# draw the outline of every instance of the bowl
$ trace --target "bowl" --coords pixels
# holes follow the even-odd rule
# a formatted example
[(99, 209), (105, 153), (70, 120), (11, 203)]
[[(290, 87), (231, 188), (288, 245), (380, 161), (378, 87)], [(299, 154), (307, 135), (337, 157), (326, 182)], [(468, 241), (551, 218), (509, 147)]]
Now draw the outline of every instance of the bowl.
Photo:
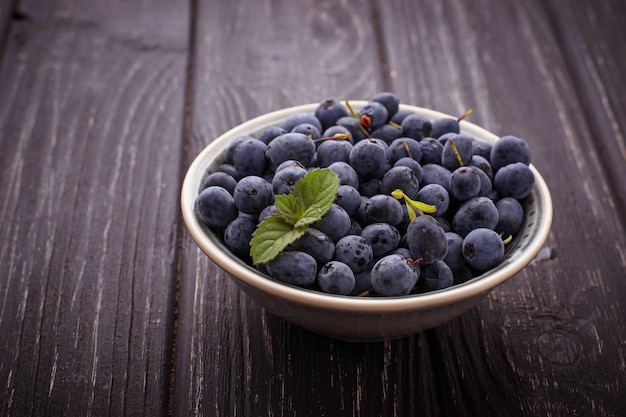
[[(315, 333), (337, 339), (353, 342), (373, 342), (402, 338), (440, 325), (462, 314), (495, 288), (514, 276), (533, 260), (547, 239), (552, 221), (552, 203), (549, 190), (543, 178), (531, 163), (530, 167), (535, 177), (535, 183), (530, 195), (525, 200), (525, 219), (521, 229), (507, 248), (503, 262), (493, 269), (464, 283), (431, 293), (393, 297), (360, 297), (332, 295), (292, 286), (273, 279), (243, 262), (228, 250), (217, 235), (197, 219), (194, 210), (194, 202), (207, 171), (215, 169), (221, 162), (228, 144), (239, 136), (257, 135), (267, 127), (279, 125), (291, 114), (301, 112), (313, 112), (318, 104), (314, 103), (279, 110), (257, 117), (230, 130), (211, 142), (192, 162), (184, 179), (181, 195), (181, 208), (186, 227), (199, 248), (217, 265), (224, 270), (243, 292), (268, 312)], [(495, 142), (499, 137), (470, 122), (461, 121), (461, 132), (475, 139)], [(452, 116), (428, 109), (402, 104), (401, 109), (411, 110), (432, 120)], [(350, 101), (357, 112), (367, 101)]]

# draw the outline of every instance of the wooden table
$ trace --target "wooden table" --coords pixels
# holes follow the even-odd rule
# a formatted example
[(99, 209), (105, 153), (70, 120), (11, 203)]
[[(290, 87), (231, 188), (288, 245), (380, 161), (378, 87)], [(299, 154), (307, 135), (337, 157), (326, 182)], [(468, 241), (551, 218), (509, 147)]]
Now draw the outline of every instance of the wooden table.
[[(158, 0), (132, 1), (0, 0), (0, 416), (412, 416), (417, 415), (626, 416), (626, 2), (614, 0), (438, 1), (323, 0), (291, 1), (190, 1)], [(251, 301), (193, 243), (182, 222), (178, 199), (183, 176), (193, 157), (214, 138), (247, 119), (283, 107), (330, 98), (364, 99), (382, 90), (394, 91), (404, 102), (458, 115), (473, 106), (471, 121), (499, 134), (516, 134), (530, 143), (534, 162), (551, 187), (555, 210), (553, 229), (544, 249), (533, 263), (457, 320), (405, 339), (383, 343), (353, 344), (323, 338), (269, 315)]]

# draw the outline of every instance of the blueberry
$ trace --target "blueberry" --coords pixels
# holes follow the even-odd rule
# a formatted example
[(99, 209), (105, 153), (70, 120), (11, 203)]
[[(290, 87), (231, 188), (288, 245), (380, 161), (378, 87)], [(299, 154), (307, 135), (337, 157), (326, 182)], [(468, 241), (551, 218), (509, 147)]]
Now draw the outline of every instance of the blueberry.
[(491, 198), (493, 194), (493, 187), (492, 182), (488, 175), (480, 168), (476, 166), (467, 167), (475, 171), (478, 176), (480, 180), (480, 188), (478, 196), (482, 196)]
[[(322, 139), (327, 140), (332, 140), (329, 138), (333, 138), (336, 140), (340, 140), (350, 142), (352, 145), (354, 142), (351, 132), (346, 127), (339, 125), (332, 125), (322, 132)], [(342, 135), (338, 137), (336, 135)], [(318, 145), (319, 148), (319, 142)]]
[(353, 216), (359, 209), (361, 201), (361, 196), (359, 192), (353, 187), (348, 185), (340, 185), (338, 188), (337, 195), (335, 201), (336, 204), (340, 206), (346, 211), (349, 216)]
[(401, 189), (410, 199), (415, 199), (419, 190), (419, 181), (413, 170), (411, 168), (403, 166), (394, 166), (384, 174), (382, 181), (382, 194), (391, 194), (396, 189)]
[(403, 217), (402, 207), (401, 203), (390, 195), (378, 194), (369, 199), (365, 207), (366, 220), (368, 224), (377, 223), (387, 223), (394, 226), (401, 222)]
[(317, 278), (318, 285), (322, 291), (332, 294), (347, 295), (354, 289), (355, 283), (355, 276), (351, 269), (344, 263), (337, 261), (330, 261), (323, 266), (318, 273)]
[[(272, 185), (262, 178), (257, 176), (248, 176), (241, 179), (237, 184), (234, 191), (233, 196), (235, 204), (238, 210), (245, 213), (254, 214), (258, 214), (268, 205), (273, 204), (274, 196), (272, 189)], [(215, 207), (222, 209), (218, 204)]]
[(432, 214), (440, 217), (446, 213), (450, 204), (450, 199), (448, 191), (442, 186), (438, 184), (427, 184), (417, 192), (416, 200), (436, 207), (436, 212)]
[(379, 127), (378, 127), (372, 131), (371, 135), (376, 138), (380, 139), (389, 145), (396, 139), (401, 137), (401, 133), (400, 129), (392, 125), (388, 124), (385, 124)]
[(472, 140), (473, 153), (474, 155), (483, 157), (485, 160), (490, 161), (490, 155), (492, 147), (492, 143), (480, 140)]
[(498, 265), (503, 260), (504, 254), (504, 244), (499, 234), (492, 230), (484, 228), (476, 228), (469, 233), (464, 239), (462, 247), (463, 254), (468, 264), (479, 271), (486, 271)]
[(328, 99), (319, 103), (314, 112), (314, 116), (320, 121), (323, 130), (325, 130), (332, 126), (336, 124), (337, 120), (341, 118), (349, 115), (348, 111), (344, 105), (337, 100), (333, 99)]
[(366, 134), (361, 129), (361, 125), (358, 119), (351, 116), (347, 116), (341, 118), (337, 120), (337, 125), (341, 126), (347, 129), (350, 133), (352, 137), (354, 144), (366, 138)]
[(369, 291), (372, 289), (371, 278), (371, 271), (367, 270), (356, 274), (354, 274), (355, 280), (355, 284), (353, 289), (349, 295), (357, 296)]
[(229, 174), (224, 172), (218, 171), (210, 174), (205, 178), (203, 182), (201, 187), (202, 189), (207, 188), (210, 186), (219, 186), (225, 189), (232, 195), (232, 194), (237, 183), (237, 180)]
[(348, 234), (351, 226), (351, 218), (343, 208), (336, 204), (332, 204), (327, 213), (319, 220), (315, 222), (312, 226), (323, 232), (335, 242)]
[(218, 171), (226, 173), (231, 176), (237, 181), (242, 178), (242, 176), (239, 172), (232, 164), (224, 163), (218, 166)]
[(530, 193), (534, 184), (534, 175), (528, 166), (520, 161), (515, 163), (509, 164), (497, 170), (494, 177), (493, 186), (501, 197), (512, 197), (518, 199), (525, 199)]
[(483, 228), (494, 229), (498, 222), (498, 212), (492, 200), (486, 197), (476, 197), (465, 202), (459, 207), (454, 216), (452, 225), (455, 231), (460, 235), (464, 237), (472, 230), (478, 228)]
[(252, 138), (244, 141), (239, 144), (234, 151), (233, 156), (233, 165), (242, 176), (254, 175), (261, 176), (265, 173), (268, 167), (265, 155), (267, 145), (259, 140)]
[(428, 264), (444, 259), (447, 254), (448, 247), (445, 232), (437, 220), (431, 216), (427, 215), (421, 215), (409, 224), (406, 235), (408, 246), (415, 260), (420, 260), (420, 264)]
[(493, 144), (490, 153), (490, 161), (494, 170), (497, 171), (501, 168), (509, 164), (518, 162), (529, 166), (531, 155), (529, 147), (525, 140), (518, 137), (512, 136), (508, 136), (503, 136)]
[(313, 256), (320, 265), (330, 261), (334, 255), (335, 247), (334, 241), (327, 235), (321, 231), (312, 227), (309, 227), (304, 235), (290, 245), (288, 249), (292, 250), (305, 252)]
[(349, 162), (349, 156), (354, 146), (349, 141), (343, 140), (325, 140), (317, 148), (317, 161), (319, 166), (324, 168), (329, 167), (332, 163), (341, 161), (342, 162)]
[(295, 184), (307, 174), (307, 170), (299, 166), (292, 165), (276, 171), (272, 181), (272, 188), (275, 195), (288, 194), (292, 191), (295, 186)]
[(387, 112), (389, 118), (393, 117), (397, 113), (399, 109), (400, 100), (394, 93), (390, 92), (379, 92), (370, 98), (370, 101), (378, 102), (384, 106)]
[(395, 164), (400, 158), (407, 157), (411, 158), (420, 163), (422, 156), (421, 143), (414, 139), (405, 137), (399, 137), (391, 142), (386, 152), (386, 157), (390, 164)]
[(398, 125), (401, 125), (404, 119), (409, 116), (412, 115), (416, 114), (414, 111), (410, 110), (405, 110), (399, 109), (396, 113), (392, 115), (390, 121)]
[(517, 199), (510, 197), (505, 197), (497, 201), (495, 205), (499, 215), (499, 220), (494, 230), (499, 233), (501, 233), (505, 237), (516, 234), (520, 229), (524, 219), (524, 209)]
[(268, 144), (265, 154), (270, 162), (270, 166), (274, 169), (283, 162), (289, 160), (295, 160), (301, 162), (304, 166), (308, 166), (315, 156), (316, 148), (314, 141), (306, 135), (301, 133), (292, 133), (290, 132), (277, 137)]
[(374, 256), (380, 256), (390, 252), (397, 248), (401, 238), (399, 231), (394, 227), (387, 223), (373, 223), (362, 229), (361, 236), (369, 243), (372, 248)]
[(418, 114), (411, 114), (403, 119), (401, 127), (402, 136), (409, 137), (415, 139), (419, 141), (426, 137), (430, 137), (432, 130), (432, 124), (429, 118)]
[(224, 155), (224, 164), (233, 164), (233, 157), (235, 150), (238, 146), (240, 144), (247, 140), (256, 139), (251, 136), (238, 136), (227, 145)]
[(388, 118), (388, 113), (386, 107), (380, 103), (375, 101), (369, 101), (359, 110), (358, 114), (360, 123), (368, 129), (374, 130), (378, 128), (387, 122)]
[(304, 252), (298, 251), (286, 251), (280, 253), (278, 256), (266, 264), (267, 271), (270, 276), (280, 281), (295, 285), (304, 287), (311, 286), (315, 281), (317, 273), (317, 262), (312, 256)]
[(440, 165), (436, 164), (427, 164), (422, 166), (423, 170), (422, 186), (429, 184), (439, 184), (447, 190), (449, 191), (450, 179), (452, 172)]
[(453, 272), (445, 262), (441, 261), (438, 261), (433, 263), (424, 265), (420, 265), (420, 277), (418, 285), (418, 290), (421, 292), (427, 292), (439, 290), (447, 288), (453, 285)]
[(364, 181), (360, 181), (358, 192), (363, 196), (371, 197), (378, 194), (382, 193), (382, 181), (377, 178), (373, 178)]
[(450, 177), (450, 186), (449, 184), (450, 195), (458, 201), (466, 201), (472, 198), (479, 196), (481, 188), (481, 180), (478, 173), (470, 167), (463, 166), (455, 170)]
[[(472, 141), (466, 135), (457, 134), (447, 139), (442, 151), (441, 165), (449, 170), (453, 171), (463, 165), (469, 165), (473, 155)], [(458, 161), (458, 155), (461, 158), (462, 164)], [(453, 151), (455, 147), (457, 152)]]
[(436, 139), (429, 137), (425, 138), (419, 142), (422, 156), (420, 161), (422, 165), (431, 164), (435, 164), (440, 165), (442, 157), (443, 149), (443, 145)]
[(252, 238), (252, 234), (256, 230), (257, 222), (255, 218), (241, 214), (230, 223), (229, 223), (224, 232), (224, 244), (237, 256), (241, 259), (250, 262), (250, 242)]
[(450, 268), (452, 271), (456, 271), (465, 265), (465, 259), (462, 252), (462, 248), (463, 238), (458, 234), (454, 232), (447, 232), (446, 235), (448, 250), (446, 257), (443, 260)]
[(300, 162), (295, 160), (286, 160), (277, 166), (274, 173), (275, 174), (282, 170), (283, 169), (290, 167), (297, 167), (305, 169), (307, 168)]
[(397, 254), (392, 254), (382, 258), (373, 265), (371, 272), (371, 280), (372, 286), (375, 292), (381, 295), (388, 296), (398, 296), (405, 295), (411, 292), (418, 280), (419, 276), (418, 269), (414, 268), (406, 258)]
[[(200, 192), (195, 201), (194, 206), (195, 211), (202, 221), (212, 228), (221, 232), (237, 217), (238, 211), (233, 196), (224, 188), (217, 186), (209, 186)], [(215, 209), (219, 206), (219, 210)]]
[(257, 139), (266, 144), (268, 144), (275, 138), (288, 132), (280, 126), (270, 126), (262, 131), (260, 135), (259, 135)]
[(474, 277), (471, 269), (466, 265), (465, 265), (456, 270), (453, 270), (453, 279), (454, 285), (456, 285), (464, 283), (470, 280)]
[(438, 138), (444, 134), (450, 133), (454, 133), (459, 134), (460, 130), (459, 120), (454, 118), (444, 117), (446, 118), (437, 119), (432, 122), (432, 131), (430, 136), (434, 138)]
[(395, 162), (394, 167), (399, 166), (405, 166), (411, 168), (417, 178), (418, 182), (421, 182), (423, 178), (423, 169), (420, 163), (414, 159), (407, 157), (403, 157)]
[(336, 174), (339, 178), (340, 185), (349, 185), (357, 189), (358, 189), (359, 185), (359, 177), (357, 173), (348, 162), (334, 162), (327, 167)]
[(355, 219), (351, 219), (351, 227), (348, 233), (350, 235), (360, 235), (362, 231), (362, 227), (359, 222)]
[(355, 235), (347, 235), (338, 241), (335, 246), (335, 250), (334, 259), (344, 263), (350, 267), (350, 268), (355, 274), (366, 270), (370, 262), (373, 258), (373, 252), (372, 248), (369, 244), (363, 237)]
[(257, 223), (260, 223), (268, 217), (275, 214), (279, 214), (278, 210), (274, 204), (271, 204), (266, 207), (259, 213)]
[(493, 180), (494, 172), (489, 160), (482, 156), (478, 155), (473, 155), (471, 160), (470, 165), (478, 168), (486, 174), (490, 180)]
[(321, 133), (319, 129), (314, 125), (310, 123), (303, 123), (295, 126), (290, 132), (296, 133), (300, 133), (304, 134), (315, 141), (321, 139)]
[(354, 145), (349, 157), (350, 164), (358, 174), (360, 179), (364, 180), (381, 176), (384, 172), (386, 161), (386, 148), (376, 141), (371, 139), (364, 139)]
[(321, 123), (315, 116), (316, 115), (306, 112), (300, 112), (289, 115), (283, 123), (282, 127), (285, 131), (290, 132), (295, 127), (300, 124), (307, 123), (311, 124), (317, 128), (320, 132), (324, 130)]

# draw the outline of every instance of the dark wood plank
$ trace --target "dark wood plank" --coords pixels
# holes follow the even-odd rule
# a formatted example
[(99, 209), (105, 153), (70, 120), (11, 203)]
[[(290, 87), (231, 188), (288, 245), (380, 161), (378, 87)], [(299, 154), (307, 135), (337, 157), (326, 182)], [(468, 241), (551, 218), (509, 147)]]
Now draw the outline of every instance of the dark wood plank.
[[(382, 8), (393, 87), (408, 101), (457, 115), (470, 106), (476, 110), (471, 120), (501, 135), (513, 133), (529, 140), (536, 165), (551, 186), (555, 208), (554, 228), (543, 253), (519, 276), (497, 289), (469, 315), (431, 331), (436, 346), (438, 378), (430, 382), (443, 394), (438, 402), (443, 415), (478, 415), (487, 411), (498, 411), (498, 403), (515, 415), (623, 415), (626, 411), (623, 400), (625, 377), (623, 347), (626, 340), (626, 309), (622, 301), (626, 290), (624, 278), (626, 237), (619, 197), (612, 193), (613, 182), (601, 166), (623, 164), (614, 173), (623, 169), (624, 158), (617, 153), (608, 162), (596, 144), (609, 143), (597, 137), (596, 125), (613, 112), (623, 114), (623, 89), (605, 88), (617, 75), (605, 73), (601, 82), (585, 84), (586, 90), (579, 90), (580, 70), (573, 69), (559, 38), (585, 39), (590, 50), (595, 42), (590, 29), (578, 30), (575, 24), (554, 25), (553, 12), (540, 2), (446, 2), (424, 4), (408, 1)], [(597, 120), (588, 119), (586, 100), (609, 101), (609, 108), (597, 111)], [(594, 49), (593, 62), (615, 63), (621, 55), (610, 52)], [(622, 121), (610, 126), (616, 131), (614, 147), (624, 136)], [(581, 21), (585, 8), (567, 22)], [(611, 18), (617, 21), (624, 17), (624, 7)], [(554, 2), (554, 8), (560, 10), (563, 2)], [(407, 32), (398, 32), (397, 27), (407, 27)]]
[(164, 415), (169, 389), (179, 203), (181, 140), (188, 33), (188, 7), (167, 1), (149, 1), (137, 3), (111, 2), (21, 1), (20, 10), (26, 18), (13, 23), (0, 77), (0, 185), (3, 197), (0, 206), (0, 391), (0, 414), (4, 416), (50, 415)]
[(10, 27), (10, 23), (13, 18), (18, 20), (22, 18), (20, 14), (13, 11), (16, 0), (0, 0), (0, 62), (1, 64), (5, 46), (6, 38)]
[[(184, 242), (181, 277), (180, 311), (177, 330), (177, 359), (174, 415), (351, 415), (357, 407), (380, 409), (383, 404), (390, 410), (394, 402), (383, 393), (385, 364), (392, 360), (385, 357), (385, 345), (353, 346), (314, 335), (267, 315), (239, 291), (226, 275), (207, 259), (187, 235)], [(369, 1), (352, 0), (344, 2), (317, 2), (261, 1), (221, 2), (218, 6), (199, 1), (196, 22), (194, 58), (193, 136), (187, 150), (188, 161), (215, 137), (242, 122), (255, 116), (287, 106), (319, 101), (329, 97), (365, 98), (380, 90), (383, 84)], [(361, 391), (361, 384), (371, 380), (371, 390)]]
[[(615, 195), (616, 211), (626, 213), (626, 137), (626, 127), (626, 80), (624, 76), (626, 72), (626, 28), (623, 23), (626, 16), (626, 4), (621, 1), (608, 1), (596, 4), (582, 1), (564, 2), (552, 1), (547, 3), (548, 15), (556, 29), (555, 39), (562, 51), (582, 108), (582, 115), (589, 126), (589, 144), (595, 147), (601, 160), (601, 165), (606, 172), (608, 191)], [(626, 223), (626, 214), (621, 219)]]

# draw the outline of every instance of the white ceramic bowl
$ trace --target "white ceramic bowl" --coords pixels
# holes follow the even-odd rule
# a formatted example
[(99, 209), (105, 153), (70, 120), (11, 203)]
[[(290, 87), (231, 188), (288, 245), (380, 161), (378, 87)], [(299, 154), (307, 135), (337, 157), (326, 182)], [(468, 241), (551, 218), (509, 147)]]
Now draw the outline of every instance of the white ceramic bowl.
[[(394, 339), (408, 336), (444, 323), (460, 315), (497, 286), (515, 275), (533, 259), (542, 247), (547, 237), (551, 226), (553, 210), (549, 189), (538, 171), (531, 165), (535, 178), (535, 185), (525, 204), (526, 217), (521, 230), (507, 248), (504, 261), (497, 267), (465, 283), (431, 293), (396, 297), (358, 297), (331, 295), (304, 289), (282, 283), (257, 271), (240, 260), (227, 249), (218, 237), (195, 217), (193, 205), (207, 171), (218, 166), (229, 143), (238, 136), (258, 134), (267, 127), (280, 124), (291, 114), (299, 112), (313, 112), (318, 104), (314, 103), (280, 110), (257, 117), (234, 128), (213, 141), (198, 155), (189, 168), (184, 180), (181, 196), (181, 204), (184, 221), (189, 232), (199, 247), (213, 262), (226, 271), (241, 289), (267, 311), (316, 333), (343, 340), (358, 342), (368, 342)], [(493, 142), (497, 140), (497, 136), (469, 122), (461, 121), (461, 132), (475, 139)], [(412, 110), (433, 120), (452, 116), (431, 110), (413, 106), (401, 105), (401, 109)], [(367, 102), (363, 101), (350, 101), (353, 108), (357, 111)]]

